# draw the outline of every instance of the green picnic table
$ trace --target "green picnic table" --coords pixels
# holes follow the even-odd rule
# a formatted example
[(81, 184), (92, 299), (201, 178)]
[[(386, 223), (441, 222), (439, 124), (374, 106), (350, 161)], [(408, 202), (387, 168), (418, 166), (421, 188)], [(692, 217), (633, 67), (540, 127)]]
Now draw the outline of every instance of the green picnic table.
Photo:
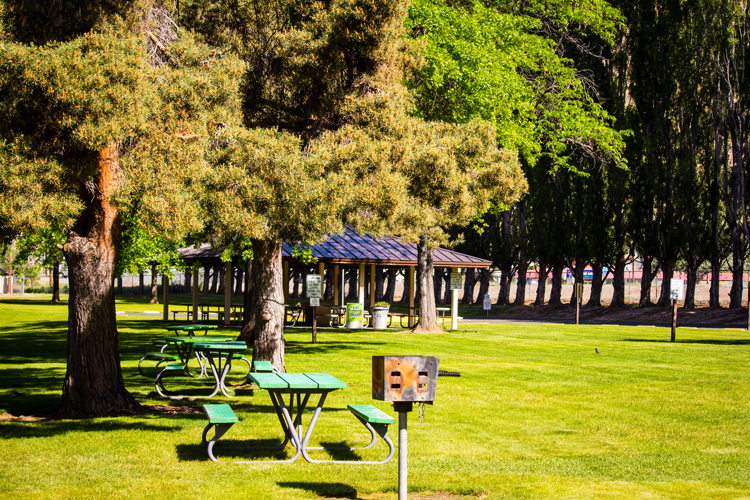
[[(362, 461), (314, 460), (309, 455), (307, 450), (338, 449), (334, 448), (309, 447), (308, 443), (320, 415), (327, 396), (330, 392), (345, 388), (347, 384), (327, 373), (283, 373), (257, 372), (248, 374), (248, 380), (254, 382), (261, 389), (268, 390), (284, 435), (284, 440), (279, 446), (268, 448), (255, 447), (258, 449), (283, 449), (290, 441), (297, 451), (292, 458), (285, 460), (257, 461), (236, 461), (240, 463), (295, 462), (301, 455), (310, 463), (323, 463), (372, 464), (389, 462), (394, 452), (393, 444), (387, 436), (387, 426), (396, 421), (372, 405), (349, 405), (349, 408), (371, 433), (371, 442), (364, 448), (371, 448), (375, 443), (375, 437), (378, 433), (389, 446), (390, 452), (386, 460), (377, 462)], [(217, 439), (223, 435), (230, 426), (238, 420), (230, 422), (227, 416), (227, 408), (207, 408), (210, 424), (204, 429), (203, 441), (207, 446), (210, 460), (217, 461), (213, 454), (213, 447)], [(316, 394), (320, 396), (306, 432), (303, 428), (302, 416), (311, 396)], [(206, 439), (208, 431), (213, 426), (218, 427), (214, 436), (210, 441)], [(220, 410), (221, 416), (211, 420), (211, 410)], [(291, 419), (294, 412), (295, 399), (297, 408), (295, 418)], [(288, 394), (289, 400), (288, 404), (283, 400)], [(352, 451), (355, 448), (339, 448)]]
[(226, 397), (232, 397), (228, 392), (224, 381), (231, 368), (233, 359), (242, 359), (250, 365), (246, 358), (242, 357), (242, 353), (247, 349), (246, 343), (235, 341), (229, 338), (221, 337), (196, 338), (192, 337), (164, 337), (168, 341), (173, 342), (180, 353), (183, 363), (170, 363), (155, 376), (155, 389), (160, 396), (171, 399), (182, 399), (183, 396), (167, 390), (163, 385), (165, 376), (186, 374), (192, 376), (187, 367), (187, 362), (194, 353), (201, 366), (201, 376), (207, 376), (207, 367), (210, 366), (215, 383), (214, 387), (207, 395), (195, 396), (210, 398), (221, 392)]

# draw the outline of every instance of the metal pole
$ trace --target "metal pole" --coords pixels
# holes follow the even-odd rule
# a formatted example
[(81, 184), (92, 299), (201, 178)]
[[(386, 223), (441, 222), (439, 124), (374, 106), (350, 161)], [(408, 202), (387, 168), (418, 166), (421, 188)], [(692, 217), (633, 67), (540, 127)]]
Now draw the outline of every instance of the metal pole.
[(408, 412), (399, 412), (399, 443), (398, 480), (398, 500), (407, 500), (407, 422)]

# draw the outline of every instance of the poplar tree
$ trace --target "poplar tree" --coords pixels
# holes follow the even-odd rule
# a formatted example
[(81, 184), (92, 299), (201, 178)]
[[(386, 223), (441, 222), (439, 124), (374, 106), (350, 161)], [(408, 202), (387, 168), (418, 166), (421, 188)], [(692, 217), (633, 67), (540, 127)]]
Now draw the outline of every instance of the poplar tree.
[(67, 233), (62, 249), (70, 272), (67, 366), (59, 415), (133, 413), (143, 410), (124, 386), (119, 357), (113, 286), (113, 275), (121, 242), (121, 214), (133, 209), (132, 200), (139, 200), (138, 211), (146, 218), (148, 230), (175, 239), (201, 227), (203, 216), (196, 198), (204, 151), (222, 123), (230, 123), (239, 108), (235, 83), (240, 74), (237, 61), (196, 44), (190, 35), (177, 28), (165, 6), (150, 1), (32, 2), (9, 0), (3, 2), (3, 30), (0, 46), (0, 225), (5, 233), (34, 233), (61, 226)]

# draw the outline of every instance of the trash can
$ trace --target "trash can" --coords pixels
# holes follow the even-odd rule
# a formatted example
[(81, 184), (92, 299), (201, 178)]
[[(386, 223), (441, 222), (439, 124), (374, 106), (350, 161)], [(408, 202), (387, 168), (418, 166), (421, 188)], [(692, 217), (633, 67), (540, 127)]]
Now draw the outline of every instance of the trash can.
[(372, 310), (373, 312), (373, 329), (387, 329), (388, 325), (388, 315), (389, 307), (381, 306), (373, 306)]
[(354, 329), (362, 329), (364, 321), (364, 305), (360, 303), (351, 303), (346, 305), (346, 319), (345, 328)]

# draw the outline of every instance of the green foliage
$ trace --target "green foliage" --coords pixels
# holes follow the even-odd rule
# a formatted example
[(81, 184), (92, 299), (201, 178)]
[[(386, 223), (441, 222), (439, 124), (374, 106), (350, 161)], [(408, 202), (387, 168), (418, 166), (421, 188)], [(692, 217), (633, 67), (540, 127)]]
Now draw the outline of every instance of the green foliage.
[[(431, 0), (416, 0), (411, 7), (408, 25), (416, 36), (424, 36), (426, 43), (425, 57), (428, 63), (417, 72), (410, 82), (418, 95), (418, 114), (428, 119), (461, 122), (479, 118), (496, 123), (498, 141), (502, 147), (519, 151), (532, 166), (543, 156), (551, 158), (553, 168), (577, 169), (576, 163), (570, 156), (571, 149), (578, 149), (619, 166), (624, 166), (622, 155), (623, 144), (621, 134), (612, 128), (613, 119), (587, 91), (577, 74), (571, 60), (561, 57), (553, 40), (541, 35), (542, 21), (531, 15), (499, 11), (496, 6), (475, 2), (454, 6)], [(600, 23), (595, 26), (609, 36), (616, 25), (616, 18), (610, 7), (602, 16), (613, 17), (605, 21), (597, 11), (589, 11)], [(563, 21), (566, 9), (556, 11)]]

